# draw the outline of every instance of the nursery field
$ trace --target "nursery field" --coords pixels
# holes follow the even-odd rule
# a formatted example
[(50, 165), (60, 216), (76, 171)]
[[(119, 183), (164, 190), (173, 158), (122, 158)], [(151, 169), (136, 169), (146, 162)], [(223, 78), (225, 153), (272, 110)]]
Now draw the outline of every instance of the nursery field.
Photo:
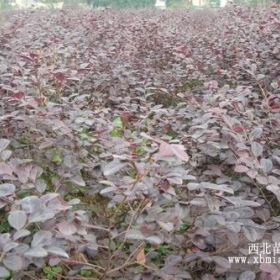
[[(185, 279), (204, 280), (280, 280), (280, 24), (280, 7), (275, 5), (268, 8), (242, 8), (233, 6), (218, 10), (183, 11), (131, 10), (116, 11), (110, 9), (102, 11), (84, 10), (46, 10), (11, 12), (1, 15), (0, 30), (0, 279), (76, 279), (181, 280)], [(263, 262), (262, 257), (270, 257), (271, 261)]]

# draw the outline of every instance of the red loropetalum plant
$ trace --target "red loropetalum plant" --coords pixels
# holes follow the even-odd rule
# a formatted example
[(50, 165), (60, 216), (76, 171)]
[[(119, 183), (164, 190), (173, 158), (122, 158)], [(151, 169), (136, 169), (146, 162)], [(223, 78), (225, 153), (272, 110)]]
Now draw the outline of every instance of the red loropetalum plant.
[(231, 265), (227, 257), (248, 255), (248, 243), (279, 243), (280, 159), (279, 137), (280, 119), (280, 23), (279, 6), (268, 8), (247, 8), (231, 7), (215, 11), (84, 11), (25, 11), (16, 13), (1, 27), (0, 40), (0, 206), (1, 210), (0, 245), (0, 278), (37, 279), (43, 276), (72, 279), (156, 279), (279, 279), (279, 267), (275, 264), (257, 264)]

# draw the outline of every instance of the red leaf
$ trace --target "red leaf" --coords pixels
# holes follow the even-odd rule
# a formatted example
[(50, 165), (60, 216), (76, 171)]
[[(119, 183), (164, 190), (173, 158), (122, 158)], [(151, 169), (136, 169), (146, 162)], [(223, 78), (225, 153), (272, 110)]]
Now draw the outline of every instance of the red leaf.
[(11, 96), (11, 99), (14, 100), (20, 100), (25, 97), (25, 93), (23, 92), (17, 92)]
[(247, 167), (243, 165), (237, 165), (234, 169), (235, 172), (240, 173), (244, 173), (249, 171), (248, 167)]
[(198, 247), (194, 247), (190, 250), (194, 253), (201, 252), (201, 251)]
[(189, 156), (187, 154), (184, 150), (185, 149), (183, 145), (175, 144), (170, 144), (165, 142), (161, 142), (159, 150), (159, 156), (162, 157), (166, 157), (175, 156), (182, 160), (183, 161), (187, 161), (189, 160)]
[(54, 74), (55, 78), (56, 79), (61, 82), (63, 82), (67, 79), (66, 78), (65, 74), (61, 73), (62, 72), (58, 72)]
[(13, 169), (7, 164), (3, 162), (0, 162), (0, 175), (10, 175), (10, 177), (13, 173)]
[(232, 129), (233, 131), (237, 133), (241, 133), (245, 131), (244, 130), (242, 127), (238, 126), (234, 126)]
[(270, 106), (271, 110), (271, 112), (276, 113), (280, 112), (280, 105), (276, 104), (274, 104)]
[(131, 120), (132, 115), (131, 114), (130, 112), (123, 112), (120, 117), (122, 122), (125, 127), (126, 127)]

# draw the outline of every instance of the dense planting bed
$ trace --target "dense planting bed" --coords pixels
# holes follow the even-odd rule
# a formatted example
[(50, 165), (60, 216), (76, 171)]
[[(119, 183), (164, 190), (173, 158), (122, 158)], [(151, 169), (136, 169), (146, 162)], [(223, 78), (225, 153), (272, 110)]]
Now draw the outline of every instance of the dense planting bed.
[(280, 156), (279, 139), (280, 117), (280, 9), (276, 6), (266, 9), (228, 8), (217, 11), (182, 12), (162, 11), (43, 11), (15, 13), (7, 16), (0, 28), (0, 224), (0, 279), (11, 276), (17, 279), (168, 279), (272, 279), (279, 279), (280, 268), (273, 264), (229, 264), (228, 257), (247, 255), (249, 243), (280, 243)]

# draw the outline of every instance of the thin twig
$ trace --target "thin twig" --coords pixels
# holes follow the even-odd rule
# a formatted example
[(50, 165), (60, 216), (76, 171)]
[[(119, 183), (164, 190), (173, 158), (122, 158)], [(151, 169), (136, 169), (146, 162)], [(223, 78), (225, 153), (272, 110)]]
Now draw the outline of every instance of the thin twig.
[(115, 272), (119, 271), (126, 267), (133, 265), (138, 264), (135, 260), (134, 262), (128, 263), (125, 262), (124, 264), (120, 266), (110, 270), (111, 271), (106, 272), (106, 275), (105, 276), (109, 274), (111, 274)]
[(104, 275), (102, 273), (98, 271), (98, 269), (104, 271), (105, 269), (103, 267), (91, 264), (91, 263), (77, 261), (75, 260), (64, 260), (64, 264), (65, 263), (76, 265), (82, 265), (90, 267), (90, 268), (95, 271), (94, 272), (100, 276)]
[(134, 213), (133, 213), (128, 226), (125, 232), (124, 240), (122, 242), (111, 256), (108, 262), (108, 266), (101, 278), (101, 279), (105, 279), (106, 275), (110, 274), (113, 272), (117, 271), (130, 264), (126, 263), (129, 261), (130, 257), (130, 255), (128, 258), (125, 263), (121, 266), (113, 269), (110, 269), (111, 264), (113, 259), (116, 255), (121, 249), (124, 245), (127, 239), (127, 234), (130, 229), (131, 228), (138, 213), (142, 205), (142, 201), (141, 201), (138, 206)]
[(92, 229), (100, 230), (108, 232), (110, 232), (110, 230), (106, 228), (99, 226), (87, 224), (84, 224), (85, 227)]

